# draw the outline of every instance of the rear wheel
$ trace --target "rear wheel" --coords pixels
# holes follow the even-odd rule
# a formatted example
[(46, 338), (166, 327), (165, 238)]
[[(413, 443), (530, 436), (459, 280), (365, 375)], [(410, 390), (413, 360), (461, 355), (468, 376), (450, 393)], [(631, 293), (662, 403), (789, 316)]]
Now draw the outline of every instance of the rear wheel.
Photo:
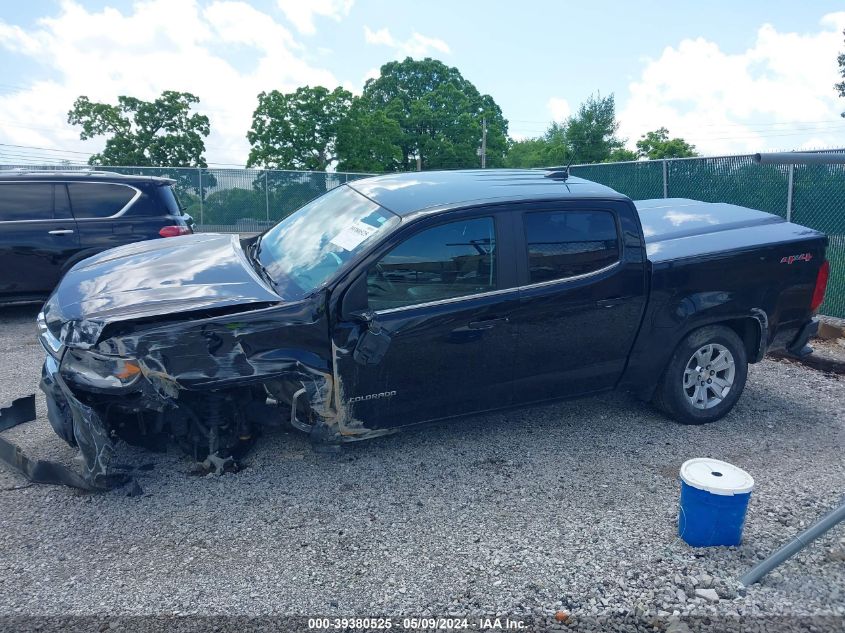
[(691, 333), (678, 345), (669, 362), (653, 400), (654, 405), (682, 424), (703, 424), (721, 419), (732, 409), (743, 391), (747, 376), (747, 355), (743, 342), (733, 330), (724, 326), (707, 326)]

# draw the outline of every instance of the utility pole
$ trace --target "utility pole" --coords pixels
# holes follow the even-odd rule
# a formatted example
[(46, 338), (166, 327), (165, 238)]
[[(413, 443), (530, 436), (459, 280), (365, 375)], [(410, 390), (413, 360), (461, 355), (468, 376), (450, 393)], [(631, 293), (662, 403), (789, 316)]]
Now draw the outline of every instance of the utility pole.
[(486, 168), (486, 156), (487, 126), (486, 117), (483, 117), (482, 124), (482, 143), (480, 151), (481, 159), (481, 167), (482, 169)]

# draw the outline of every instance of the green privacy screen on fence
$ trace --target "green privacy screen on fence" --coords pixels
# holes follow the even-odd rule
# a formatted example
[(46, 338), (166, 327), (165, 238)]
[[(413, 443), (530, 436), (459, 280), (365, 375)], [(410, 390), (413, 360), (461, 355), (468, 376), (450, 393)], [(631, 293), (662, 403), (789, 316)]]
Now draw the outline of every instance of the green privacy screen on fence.
[(827, 233), (829, 240), (827, 256), (831, 264), (831, 275), (825, 300), (820, 313), (845, 319), (845, 165), (795, 165), (793, 169), (790, 206), (790, 165), (757, 165), (750, 156), (665, 160), (665, 182), (663, 160), (573, 166), (570, 171), (573, 175), (607, 185), (635, 200), (664, 197), (664, 185), (666, 197), (689, 198), (711, 202), (725, 202), (769, 212), (785, 218), (789, 212), (791, 221)]

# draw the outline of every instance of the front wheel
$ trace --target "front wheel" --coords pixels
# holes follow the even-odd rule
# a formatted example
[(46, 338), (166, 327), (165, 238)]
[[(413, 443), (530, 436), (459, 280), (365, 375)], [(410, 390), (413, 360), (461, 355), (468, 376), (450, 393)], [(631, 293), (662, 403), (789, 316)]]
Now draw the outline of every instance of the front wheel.
[(733, 330), (724, 326), (707, 326), (690, 333), (677, 347), (669, 362), (653, 399), (654, 405), (682, 424), (704, 424), (721, 419), (734, 407), (744, 388), (748, 370), (747, 355), (743, 342)]

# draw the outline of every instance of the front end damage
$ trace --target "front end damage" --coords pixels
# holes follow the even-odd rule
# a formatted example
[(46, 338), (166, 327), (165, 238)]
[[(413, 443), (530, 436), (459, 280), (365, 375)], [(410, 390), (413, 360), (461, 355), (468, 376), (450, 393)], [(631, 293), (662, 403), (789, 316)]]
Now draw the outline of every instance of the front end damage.
[(312, 440), (331, 444), (342, 440), (342, 410), (333, 374), (333, 356), (325, 310), (325, 295), (320, 293), (301, 302), (256, 308), (252, 306), (128, 321), (64, 321), (49, 302), (39, 319), (40, 339), (47, 353), (40, 386), (46, 397), (49, 421), (58, 435), (79, 450), (84, 462), (84, 480), (97, 489), (107, 489), (126, 479), (112, 467), (116, 439), (158, 451), (171, 442), (180, 446), (189, 456), (216, 471), (245, 450), (265, 426), (278, 426), (290, 420), (311, 434)]

